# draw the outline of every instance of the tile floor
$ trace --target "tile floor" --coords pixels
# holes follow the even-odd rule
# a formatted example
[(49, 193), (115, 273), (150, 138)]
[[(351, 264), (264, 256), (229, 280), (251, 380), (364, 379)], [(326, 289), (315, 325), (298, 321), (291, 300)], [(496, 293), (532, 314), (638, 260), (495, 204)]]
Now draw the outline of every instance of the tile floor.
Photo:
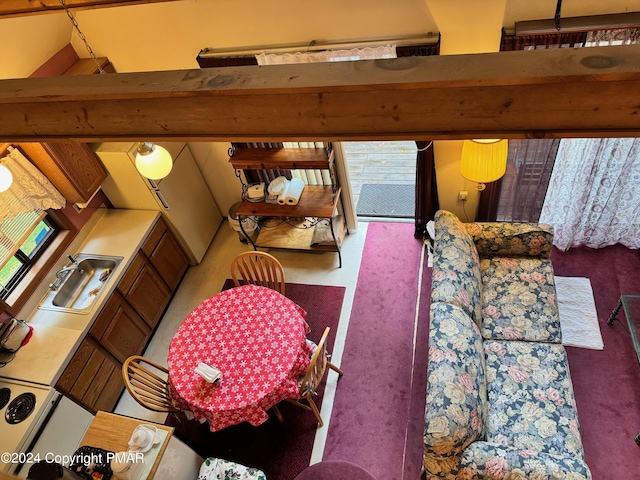
[[(170, 341), (183, 319), (203, 300), (219, 292), (224, 282), (229, 276), (229, 265), (232, 258), (239, 253), (251, 249), (239, 241), (238, 235), (225, 221), (220, 227), (205, 257), (199, 265), (190, 267), (143, 355), (165, 366)], [(344, 286), (346, 290), (335, 345), (332, 354), (333, 359), (339, 366), (341, 357), (354, 295), (368, 223), (360, 222), (357, 229), (345, 237), (342, 250), (343, 267), (339, 269), (337, 253), (317, 253), (277, 250), (268, 250), (283, 263), (287, 282), (297, 283)], [(335, 391), (336, 373), (330, 371), (321, 412), (325, 425), (316, 437), (312, 459), (312, 463), (321, 459), (329, 419)], [(125, 390), (114, 412), (153, 422), (164, 423), (167, 414), (152, 412), (138, 405)]]

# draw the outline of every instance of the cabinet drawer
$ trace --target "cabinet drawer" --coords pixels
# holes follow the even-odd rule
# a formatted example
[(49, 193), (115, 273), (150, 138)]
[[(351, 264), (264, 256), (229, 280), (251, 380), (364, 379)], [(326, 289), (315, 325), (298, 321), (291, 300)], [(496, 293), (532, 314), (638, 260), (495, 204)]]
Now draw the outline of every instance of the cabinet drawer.
[(116, 313), (123, 298), (120, 293), (116, 289), (98, 315), (88, 333), (99, 343), (103, 335)]
[(146, 263), (146, 258), (142, 254), (138, 253), (133, 260), (117, 285), (117, 288), (125, 297), (129, 292)]
[(147, 238), (141, 248), (142, 252), (148, 257), (151, 257), (154, 251), (167, 230), (166, 222), (160, 217), (154, 226), (152, 230)]

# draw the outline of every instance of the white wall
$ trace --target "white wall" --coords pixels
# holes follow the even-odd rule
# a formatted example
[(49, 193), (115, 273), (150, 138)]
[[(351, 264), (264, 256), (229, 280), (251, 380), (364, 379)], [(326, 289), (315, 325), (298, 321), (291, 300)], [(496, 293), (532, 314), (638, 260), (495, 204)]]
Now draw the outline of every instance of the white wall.
[(71, 23), (65, 14), (49, 14), (5, 19), (0, 21), (0, 79), (23, 78), (27, 77), (63, 47), (69, 43), (72, 27)]
[[(198, 68), (196, 57), (202, 48), (228, 48), (296, 43), (307, 43), (313, 40), (335, 40), (423, 34), (436, 29), (424, 0), (375, 0), (364, 2), (346, 2), (339, 0), (326, 0), (322, 2), (311, 0), (244, 0), (240, 3), (233, 0), (204, 1), (200, 0), (184, 0), (162, 3), (82, 11), (77, 14), (78, 21), (96, 54), (108, 56), (118, 72)], [(73, 44), (79, 53), (83, 44), (74, 37)]]

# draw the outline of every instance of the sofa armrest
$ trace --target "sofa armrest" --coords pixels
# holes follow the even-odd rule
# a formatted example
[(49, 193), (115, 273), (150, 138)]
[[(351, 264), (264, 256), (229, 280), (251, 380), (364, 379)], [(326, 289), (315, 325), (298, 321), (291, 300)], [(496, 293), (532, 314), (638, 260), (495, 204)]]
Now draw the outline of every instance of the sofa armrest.
[(437, 302), (430, 305), (429, 357), (424, 432), (424, 448), (423, 463), (427, 478), (437, 478), (451, 480), (457, 478), (455, 468), (458, 462), (458, 458), (467, 447), (479, 438), (484, 438), (486, 410), (486, 385), (484, 369), (484, 355), (482, 339), (478, 327), (462, 308), (454, 305)]
[(539, 480), (554, 480), (560, 478), (570, 478), (574, 480), (588, 480), (592, 478), (589, 468), (583, 459), (568, 456), (556, 455), (511, 447), (491, 442), (477, 441), (470, 445), (461, 456), (458, 466), (458, 472), (459, 478), (480, 479), (492, 480), (505, 478), (506, 473), (510, 473), (509, 478), (535, 478)]
[(553, 242), (554, 231), (552, 225), (537, 223), (505, 222), (477, 222), (464, 225), (473, 239), (480, 257), (501, 256), (527, 256), (549, 258)]

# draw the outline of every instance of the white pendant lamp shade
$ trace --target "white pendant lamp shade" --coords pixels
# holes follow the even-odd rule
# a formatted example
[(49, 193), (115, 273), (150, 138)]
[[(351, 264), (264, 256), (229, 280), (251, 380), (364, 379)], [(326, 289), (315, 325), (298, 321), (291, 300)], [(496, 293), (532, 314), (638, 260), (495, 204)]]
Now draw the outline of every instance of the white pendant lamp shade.
[(135, 164), (138, 171), (147, 178), (154, 180), (159, 180), (167, 176), (171, 171), (173, 164), (171, 156), (166, 149), (150, 142), (142, 142), (137, 150)]
[(0, 165), (0, 192), (6, 191), (11, 185), (13, 181), (13, 177), (9, 169), (5, 165)]
[(478, 188), (483, 190), (484, 184), (495, 181), (501, 178), (506, 173), (506, 167), (508, 151), (508, 141), (505, 139), (475, 139), (473, 140), (464, 140), (463, 144), (460, 168), (461, 173), (464, 178), (483, 186)]

